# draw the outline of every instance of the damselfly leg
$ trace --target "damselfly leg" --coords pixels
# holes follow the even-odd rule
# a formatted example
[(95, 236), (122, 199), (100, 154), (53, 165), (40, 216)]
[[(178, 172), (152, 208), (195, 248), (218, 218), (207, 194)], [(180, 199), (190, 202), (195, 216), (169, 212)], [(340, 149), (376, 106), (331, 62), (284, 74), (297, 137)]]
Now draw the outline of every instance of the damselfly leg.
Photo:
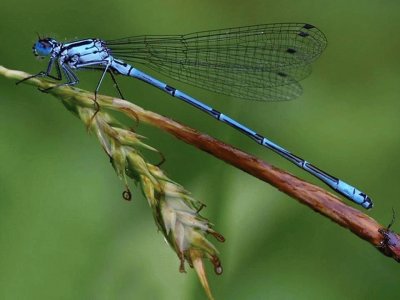
[(111, 64), (111, 61), (105, 60), (107, 61), (103, 61), (103, 63), (106, 62), (108, 62), (107, 63), (103, 71), (99, 81), (94, 92), (94, 99), (95, 111), (93, 115), (89, 124), (91, 124), (92, 120), (93, 120), (100, 109), (100, 107), (97, 101), (97, 94), (98, 92), (105, 75), (108, 71)]
[(111, 70), (108, 70), (109, 73), (116, 88), (118, 92), (120, 97), (122, 98), (120, 99), (125, 99), (122, 93), (116, 80), (114, 75)]
[[(58, 84), (45, 89), (43, 89), (39, 88), (39, 90), (46, 93), (55, 88), (58, 88), (64, 86), (73, 86), (79, 83), (79, 79), (78, 78), (70, 68), (66, 65), (62, 65), (61, 67), (67, 79), (67, 82)], [(60, 73), (60, 80), (62, 79), (61, 72)], [(59, 69), (58, 62), (55, 64), (57, 65)]]
[[(17, 84), (17, 85), (23, 82), (33, 78), (40, 77), (48, 77), (50, 78), (58, 81), (62, 80), (62, 76), (60, 68), (60, 66), (57, 60), (53, 59), (50, 59), (48, 66), (46, 71), (42, 71), (34, 75), (29, 76), (15, 83)], [(50, 74), (52, 70), (54, 63), (57, 74), (57, 76), (54, 76)]]

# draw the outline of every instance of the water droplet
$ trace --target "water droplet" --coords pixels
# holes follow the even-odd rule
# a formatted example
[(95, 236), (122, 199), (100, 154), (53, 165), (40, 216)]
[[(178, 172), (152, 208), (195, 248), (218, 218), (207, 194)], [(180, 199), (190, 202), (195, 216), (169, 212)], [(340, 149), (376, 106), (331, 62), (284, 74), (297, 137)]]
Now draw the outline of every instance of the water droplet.
[(223, 272), (223, 270), (222, 266), (219, 266), (214, 268), (215, 272), (217, 275), (221, 275)]
[(216, 256), (212, 256), (212, 257), (211, 261), (214, 266), (214, 270), (217, 275), (221, 275), (223, 273), (223, 269), (220, 261), (218, 257)]
[(128, 201), (130, 201), (132, 197), (132, 195), (129, 189), (127, 188), (122, 194), (123, 198)]

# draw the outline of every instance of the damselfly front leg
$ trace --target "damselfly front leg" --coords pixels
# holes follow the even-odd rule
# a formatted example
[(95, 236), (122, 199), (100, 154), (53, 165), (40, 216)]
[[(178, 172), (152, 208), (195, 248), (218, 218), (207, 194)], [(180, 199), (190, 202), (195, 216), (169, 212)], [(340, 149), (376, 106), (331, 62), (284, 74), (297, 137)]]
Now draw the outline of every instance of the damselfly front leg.
[[(34, 75), (29, 76), (21, 80), (16, 83), (17, 85), (23, 82), (33, 78), (40, 77), (48, 77), (55, 80), (59, 81), (62, 80), (62, 76), (60, 68), (60, 66), (57, 59), (55, 58), (51, 58), (47, 67), (46, 71), (42, 71)], [(57, 74), (57, 76), (54, 76), (50, 74), (52, 70), (54, 63)]]
[[(64, 86), (73, 86), (80, 82), (78, 78), (71, 69), (68, 65), (64, 64), (61, 67), (67, 79), (67, 82), (55, 85), (45, 89), (40, 89), (39, 87), (39, 90), (46, 93), (55, 88), (58, 88)], [(60, 68), (59, 65), (58, 61), (56, 64), (58, 66), (58, 70)], [(60, 78), (61, 76), (61, 71), (60, 73)]]

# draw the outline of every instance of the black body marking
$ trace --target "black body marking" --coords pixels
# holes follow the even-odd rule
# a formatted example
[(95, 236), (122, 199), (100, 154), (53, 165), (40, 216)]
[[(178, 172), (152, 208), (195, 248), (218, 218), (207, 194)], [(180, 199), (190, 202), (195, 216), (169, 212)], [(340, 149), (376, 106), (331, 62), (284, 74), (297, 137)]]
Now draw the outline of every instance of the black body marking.
[(221, 112), (218, 111), (214, 109), (212, 109), (211, 112), (210, 112), (212, 116), (219, 120), (220, 120)]
[(173, 96), (175, 96), (176, 89), (175, 88), (168, 85), (166, 85), (165, 88), (166, 91)]
[[(131, 66), (128, 72), (128, 76), (131, 76), (131, 72), (133, 68), (133, 66)], [(118, 63), (120, 62), (116, 61), (114, 62)]]
[(93, 43), (95, 41), (93, 40), (83, 40), (85, 41), (75, 42), (77, 43), (72, 43), (67, 46), (65, 46), (61, 47), (61, 53), (64, 50), (68, 50), (72, 48), (81, 46)]
[(264, 140), (264, 137), (257, 133), (253, 136), (256, 141), (260, 144), (262, 144)]

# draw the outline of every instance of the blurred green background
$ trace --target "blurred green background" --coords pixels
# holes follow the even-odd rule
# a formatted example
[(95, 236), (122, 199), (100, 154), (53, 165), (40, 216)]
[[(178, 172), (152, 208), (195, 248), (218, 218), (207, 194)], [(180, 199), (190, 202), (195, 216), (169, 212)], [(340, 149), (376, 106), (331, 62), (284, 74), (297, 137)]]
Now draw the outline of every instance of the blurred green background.
[[(400, 147), (400, 75), (399, 49), (400, 1), (274, 1), (258, 0), (236, 1), (76, 1), (17, 1), (3, 1), (0, 5), (1, 65), (34, 73), (45, 68), (47, 62), (35, 60), (30, 51), (37, 32), (64, 40), (89, 37), (114, 38), (143, 34), (174, 34), (262, 23), (285, 22), (306, 22), (318, 26), (328, 37), (328, 48), (315, 65), (313, 75), (303, 82), (305, 92), (298, 100), (285, 103), (251, 103), (213, 94), (169, 80), (174, 85), (248, 125), (281, 145), (366, 192), (375, 200), (375, 207), (369, 214), (384, 224), (390, 222), (392, 207), (400, 212), (398, 194), (400, 161), (397, 157)], [(94, 137), (87, 134), (85, 127), (54, 98), (26, 85), (17, 86), (11, 81), (0, 77), (0, 299), (206, 299), (193, 270), (184, 275), (178, 272), (178, 259), (156, 230), (148, 205), (137, 189), (132, 190), (134, 199), (131, 203), (121, 200), (123, 187)], [(270, 186), (218, 160), (155, 129), (142, 125), (138, 131), (149, 138), (148, 143), (163, 152), (167, 159), (163, 167), (170, 177), (183, 185), (208, 206), (202, 212), (228, 240), (219, 245), (225, 274), (216, 277), (209, 267), (211, 286), (217, 299), (397, 299), (400, 292), (398, 264), (382, 255), (367, 243)], [(304, 172), (228, 127), (220, 124), (198, 111), (141, 82), (128, 78), (118, 78), (127, 98), (145, 108), (173, 118), (232, 144), (314, 183), (321, 184)], [(99, 75), (80, 72), (81, 87), (93, 91)], [(100, 92), (116, 95), (109, 79)]]

